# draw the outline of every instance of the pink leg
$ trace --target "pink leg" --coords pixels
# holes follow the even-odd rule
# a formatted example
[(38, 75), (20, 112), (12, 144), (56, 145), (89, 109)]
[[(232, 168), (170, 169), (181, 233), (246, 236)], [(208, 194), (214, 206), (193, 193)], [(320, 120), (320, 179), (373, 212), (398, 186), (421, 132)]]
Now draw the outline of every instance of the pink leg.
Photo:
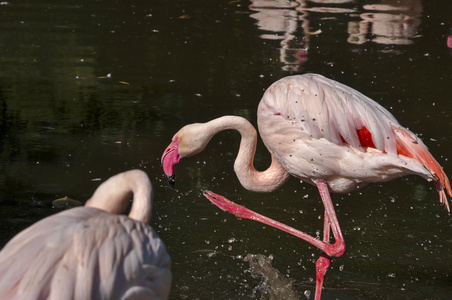
[[(330, 195), (326, 182), (317, 182), (317, 186), (323, 202), (325, 209), (323, 237), (323, 242), (305, 233), (294, 228), (269, 218), (250, 210), (231, 201), (222, 196), (209, 191), (204, 191), (204, 196), (223, 210), (232, 213), (240, 219), (248, 219), (257, 221), (287, 232), (300, 238), (315, 246), (324, 252), (316, 262), (316, 288), (315, 299), (320, 300), (325, 275), (330, 265), (331, 256), (340, 256), (344, 254), (345, 250), (345, 244)], [(334, 244), (329, 244), (330, 236), (330, 228), (332, 229), (335, 240)]]
[(317, 260), (316, 265), (316, 283), (315, 300), (320, 300), (323, 287), (324, 277), (329, 268), (331, 259), (327, 254), (323, 253), (322, 253), (319, 259)]
[[(317, 185), (325, 207), (323, 242), (329, 242), (330, 238), (330, 228), (334, 229), (333, 230), (333, 234), (337, 242), (339, 238), (343, 244), (344, 250), (345, 252), (345, 244), (335, 212), (332, 203), (330, 194), (328, 190), (326, 182), (318, 182)], [(330, 265), (331, 257), (325, 253), (322, 253), (320, 257), (316, 263), (316, 286), (315, 299), (320, 300), (323, 287), (324, 279), (325, 275), (328, 270)], [(330, 222), (331, 219), (334, 222)]]
[(330, 240), (330, 225), (327, 212), (325, 210), (324, 217), (324, 223), (323, 240), (325, 242), (329, 242)]
[[(328, 220), (325, 217), (324, 229), (324, 233), (327, 227), (328, 232), (327, 236), (329, 241), (329, 228), (331, 227), (335, 241), (334, 245), (338, 244), (337, 246), (341, 251), (341, 255), (331, 255), (328, 253), (331, 256), (341, 256), (345, 251), (345, 243), (340, 227), (334, 208), (331, 198), (331, 196), (326, 183), (327, 182), (321, 181), (316, 183), (324, 205), (325, 211), (325, 216), (328, 216)], [(330, 224), (327, 226), (325, 226), (327, 221)]]
[(315, 238), (305, 233), (294, 228), (257, 213), (235, 203), (222, 196), (209, 191), (204, 191), (204, 196), (223, 210), (232, 213), (240, 219), (248, 219), (257, 221), (287, 232), (304, 240), (323, 251), (329, 256), (333, 256), (337, 257), (342, 255), (345, 251), (345, 243), (340, 228), (326, 183), (327, 182), (318, 182), (317, 184), (325, 209), (325, 215), (328, 216), (329, 224), (328, 229), (330, 225), (335, 239), (335, 244), (326, 243)]
[[(324, 253), (322, 253), (316, 263), (316, 285), (315, 298), (316, 300), (321, 298), (321, 295), (323, 287), (324, 277), (329, 268), (331, 259), (330, 256), (329, 256)], [(326, 211), (325, 210), (324, 222), (323, 241), (325, 242), (329, 242), (330, 238), (330, 225), (328, 216)]]

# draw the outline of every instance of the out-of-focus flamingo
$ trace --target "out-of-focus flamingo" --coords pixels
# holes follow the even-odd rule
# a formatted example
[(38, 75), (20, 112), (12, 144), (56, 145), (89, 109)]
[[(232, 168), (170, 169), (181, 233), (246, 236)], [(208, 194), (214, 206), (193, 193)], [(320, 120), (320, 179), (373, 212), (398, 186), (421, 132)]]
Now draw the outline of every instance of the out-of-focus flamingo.
[[(171, 283), (170, 258), (162, 241), (148, 224), (150, 220), (152, 200), (152, 187), (147, 174), (139, 170), (131, 170), (111, 177), (99, 186), (84, 207), (73, 208), (43, 219), (16, 235), (0, 252), (0, 299), (148, 299), (168, 299)], [(132, 192), (134, 197), (129, 216), (117, 215), (127, 209)]]
[[(253, 167), (253, 161), (256, 148), (257, 132), (245, 118), (234, 116), (224, 116), (205, 123), (190, 124), (179, 130), (174, 136), (171, 143), (162, 156), (162, 165), (169, 184), (173, 187), (175, 166), (181, 159), (201, 152), (213, 136), (220, 131), (229, 129), (238, 130), (242, 137), (239, 152), (234, 164), (234, 169), (241, 184), (248, 190), (262, 192), (274, 191), (286, 182), (291, 175), (318, 187), (325, 210), (323, 242), (309, 235), (251, 211), (209, 191), (205, 192), (206, 197), (221, 208), (243, 218), (248, 218), (268, 224), (293, 234), (324, 251), (316, 265), (316, 299), (320, 299), (324, 276), (329, 266), (331, 256), (341, 256), (345, 251), (345, 244), (331, 198), (330, 193), (345, 193), (364, 186), (369, 183), (386, 181), (409, 174), (415, 174), (433, 182), (439, 193), (440, 202), (444, 204), (449, 212), (445, 190), (452, 196), (449, 180), (439, 164), (416, 135), (400, 125), (391, 113), (374, 101), (348, 86), (315, 74), (306, 74), (283, 78), (270, 86), (265, 93), (258, 107), (258, 125), (261, 136), (272, 157), (272, 163), (267, 170), (260, 172)], [(336, 241), (330, 244), (330, 228)]]

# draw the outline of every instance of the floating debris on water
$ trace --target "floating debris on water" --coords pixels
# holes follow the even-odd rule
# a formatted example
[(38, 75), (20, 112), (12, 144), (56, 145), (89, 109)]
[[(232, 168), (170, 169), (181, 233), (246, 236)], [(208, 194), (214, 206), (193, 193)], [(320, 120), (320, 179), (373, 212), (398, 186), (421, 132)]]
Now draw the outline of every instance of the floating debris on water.
[(53, 201), (52, 202), (53, 207), (56, 208), (71, 208), (75, 207), (82, 206), (82, 204), (80, 201), (72, 199), (66, 196), (65, 197), (57, 199)]

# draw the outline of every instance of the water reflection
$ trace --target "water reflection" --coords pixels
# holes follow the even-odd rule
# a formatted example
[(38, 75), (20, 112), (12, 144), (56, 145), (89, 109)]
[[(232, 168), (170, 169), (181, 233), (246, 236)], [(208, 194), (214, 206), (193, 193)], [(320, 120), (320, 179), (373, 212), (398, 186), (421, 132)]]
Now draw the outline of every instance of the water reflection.
[(418, 33), (418, 28), (420, 24), (420, 18), (422, 11), (422, 5), (420, 0), (404, 0), (400, 1), (390, 0), (384, 0), (377, 4), (369, 4), (363, 6), (364, 12), (360, 14), (361, 21), (353, 21), (349, 22), (348, 32), (350, 36), (347, 42), (361, 44), (367, 42), (373, 42), (383, 44), (408, 45), (413, 43), (413, 39)]
[[(307, 0), (285, 1), (253, 0), (250, 8), (252, 12), (251, 17), (257, 20), (256, 24), (260, 30), (265, 32), (260, 35), (262, 39), (279, 41), (279, 59), (283, 64), (282, 69), (286, 71), (303, 71), (308, 58), (308, 53), (312, 48), (311, 37), (320, 34), (329, 35), (333, 30), (337, 32), (337, 26), (341, 26), (348, 32), (347, 43), (360, 45), (369, 42), (388, 45), (410, 45), (418, 35), (418, 28), (421, 22), (420, 18), (423, 10), (421, 0), (384, 0), (362, 5), (357, 4), (354, 0)], [(332, 20), (337, 22), (328, 26)]]
[[(257, 20), (257, 25), (261, 31), (266, 31), (260, 37), (267, 40), (275, 40), (280, 41), (279, 56), (280, 61), (284, 63), (283, 70), (288, 71), (299, 71), (303, 70), (302, 66), (307, 60), (307, 55), (308, 37), (304, 36), (298, 36), (299, 21), (304, 13), (300, 13), (296, 8), (303, 4), (296, 1), (253, 0), (250, 8), (254, 13), (250, 16)], [(305, 22), (301, 22), (302, 27)]]
[(447, 38), (447, 46), (450, 48), (452, 48), (452, 29), (451, 29)]

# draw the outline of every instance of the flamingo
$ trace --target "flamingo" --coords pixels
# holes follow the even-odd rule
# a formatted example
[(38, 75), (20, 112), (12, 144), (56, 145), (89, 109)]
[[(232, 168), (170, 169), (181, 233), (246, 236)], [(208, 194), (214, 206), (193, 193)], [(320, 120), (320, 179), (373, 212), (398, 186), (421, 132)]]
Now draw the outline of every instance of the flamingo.
[[(224, 116), (205, 123), (198, 123), (187, 125), (179, 130), (173, 137), (171, 142), (162, 155), (162, 166), (169, 185), (173, 187), (175, 183), (175, 167), (181, 159), (201, 152), (216, 133), (227, 129), (237, 130), (241, 135), (240, 148), (234, 164), (234, 170), (242, 186), (249, 190), (259, 192), (271, 192), (283, 185), (288, 179), (290, 175), (313, 185), (317, 186), (325, 209), (324, 218), (323, 242), (303, 232), (252, 211), (210, 191), (203, 192), (209, 200), (224, 210), (230, 212), (243, 219), (247, 218), (267, 224), (295, 235), (323, 251), (316, 263), (316, 286), (315, 299), (320, 299), (325, 275), (329, 267), (331, 258), (343, 255), (346, 248), (344, 240), (331, 198), (331, 193), (346, 193), (364, 186), (369, 183), (388, 181), (404, 175), (415, 174), (433, 182), (439, 194), (440, 202), (450, 211), (445, 189), (452, 196), (449, 180), (439, 163), (435, 160), (421, 140), (409, 130), (401, 126), (391, 113), (374, 101), (361, 93), (345, 85), (317, 74), (306, 74), (286, 77), (275, 82), (265, 92), (259, 104), (257, 114), (259, 131), (262, 139), (271, 156), (271, 165), (266, 171), (258, 171), (252, 166), (256, 149), (257, 137), (256, 129), (246, 119), (236, 116)], [(330, 244), (330, 230), (332, 230), (335, 242)]]
[[(148, 224), (150, 220), (152, 199), (152, 185), (145, 172), (138, 170), (131, 170), (113, 176), (99, 186), (84, 207), (72, 208), (41, 220), (18, 234), (6, 244), (0, 253), (0, 299), (136, 299), (168, 299), (171, 282), (170, 259), (163, 242)], [(130, 202), (131, 192), (134, 198), (129, 215), (117, 215), (125, 210)]]

